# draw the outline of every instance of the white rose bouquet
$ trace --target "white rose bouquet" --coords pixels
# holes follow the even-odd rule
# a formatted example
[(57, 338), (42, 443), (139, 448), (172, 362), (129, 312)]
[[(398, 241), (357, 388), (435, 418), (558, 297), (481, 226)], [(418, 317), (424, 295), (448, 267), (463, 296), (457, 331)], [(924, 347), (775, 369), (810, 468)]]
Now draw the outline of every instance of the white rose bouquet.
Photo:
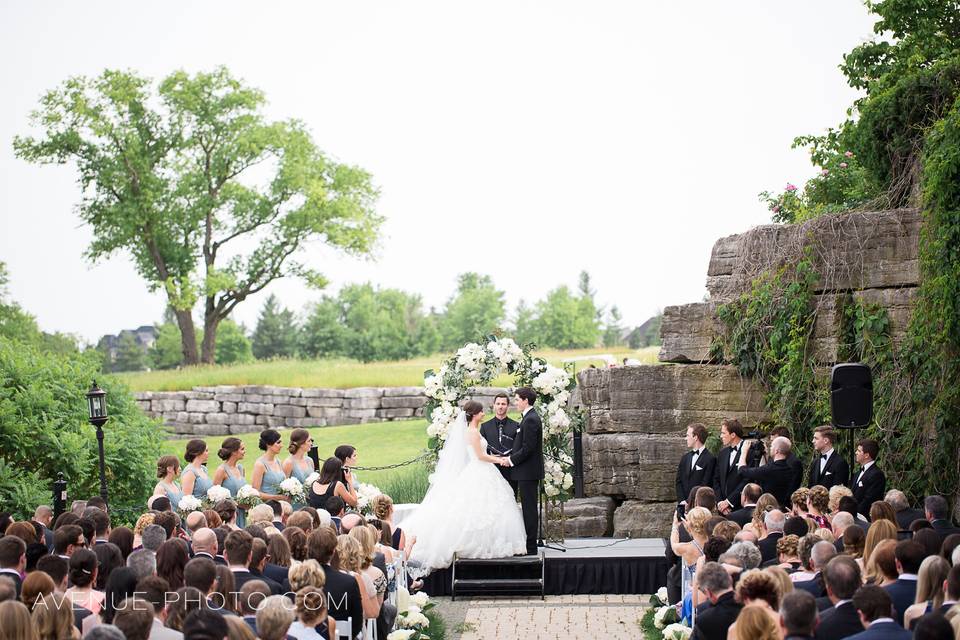
[(307, 492), (307, 488), (316, 482), (319, 478), (319, 472), (313, 472), (307, 476), (303, 483), (304, 491)]
[(256, 506), (262, 502), (260, 494), (253, 486), (248, 484), (241, 487), (238, 491), (235, 501), (240, 508), (246, 509), (250, 509)]
[(189, 494), (182, 497), (176, 506), (181, 518), (186, 518), (189, 513), (200, 510), (202, 506), (201, 500), (191, 494)]
[(691, 628), (680, 623), (673, 623), (666, 626), (663, 630), (663, 636), (664, 640), (688, 640), (692, 634), (692, 630)]
[(211, 507), (221, 501), (232, 497), (230, 490), (220, 485), (213, 485), (208, 490), (206, 496), (206, 501)]
[(289, 498), (291, 502), (297, 502), (301, 503), (306, 501), (303, 484), (296, 478), (290, 477), (280, 482), (278, 489), (280, 494)]
[(679, 621), (676, 608), (670, 605), (665, 605), (665, 606), (658, 608), (654, 615), (654, 626), (659, 629), (664, 629), (666, 626)]
[(374, 498), (382, 494), (382, 491), (377, 487), (368, 483), (357, 483), (357, 510), (366, 515), (370, 515), (372, 511), (371, 503)]

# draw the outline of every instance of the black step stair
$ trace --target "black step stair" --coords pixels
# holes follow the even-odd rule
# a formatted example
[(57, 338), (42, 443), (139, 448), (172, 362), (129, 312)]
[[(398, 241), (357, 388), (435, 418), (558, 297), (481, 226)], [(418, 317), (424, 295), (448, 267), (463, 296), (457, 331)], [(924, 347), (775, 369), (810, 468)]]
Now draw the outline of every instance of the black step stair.
[(485, 559), (455, 558), (451, 570), (451, 599), (455, 600), (458, 595), (476, 594), (489, 595), (522, 595), (539, 594), (543, 600), (545, 579), (543, 557), (539, 554), (535, 556), (522, 556), (498, 559)]

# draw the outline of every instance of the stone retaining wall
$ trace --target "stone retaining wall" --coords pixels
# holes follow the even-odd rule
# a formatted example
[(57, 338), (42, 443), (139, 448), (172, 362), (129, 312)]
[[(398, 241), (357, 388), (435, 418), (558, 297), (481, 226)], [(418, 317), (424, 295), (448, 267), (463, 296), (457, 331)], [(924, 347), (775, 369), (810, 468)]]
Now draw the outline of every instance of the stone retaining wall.
[[(258, 432), (266, 428), (316, 427), (407, 419), (423, 416), (426, 398), (421, 387), (331, 389), (327, 388), (298, 388), (255, 385), (233, 386), (197, 387), (190, 391), (168, 392), (140, 392), (134, 394), (141, 409), (150, 417), (160, 419), (175, 436), (212, 436)], [(508, 390), (495, 387), (480, 387), (473, 398), (488, 408), (492, 407), (494, 396)]]

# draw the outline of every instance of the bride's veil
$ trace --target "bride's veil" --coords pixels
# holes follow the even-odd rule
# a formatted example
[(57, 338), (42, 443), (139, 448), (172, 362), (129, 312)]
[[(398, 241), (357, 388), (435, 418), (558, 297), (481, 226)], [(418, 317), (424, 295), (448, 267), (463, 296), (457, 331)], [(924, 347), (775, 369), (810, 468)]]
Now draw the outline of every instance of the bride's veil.
[(450, 427), (444, 444), (438, 456), (438, 460), (435, 470), (431, 475), (429, 481), (430, 488), (427, 495), (436, 487), (449, 486), (460, 474), (469, 461), (465, 437), (467, 425), (465, 413), (460, 409), (454, 422)]

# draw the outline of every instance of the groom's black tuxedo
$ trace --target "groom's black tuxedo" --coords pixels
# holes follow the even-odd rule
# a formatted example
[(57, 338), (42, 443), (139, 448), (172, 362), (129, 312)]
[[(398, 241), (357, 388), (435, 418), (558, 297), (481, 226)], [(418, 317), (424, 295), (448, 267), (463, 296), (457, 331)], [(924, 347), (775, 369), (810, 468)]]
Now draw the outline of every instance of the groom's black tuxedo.
[(512, 465), (512, 477), (518, 484), (526, 536), (527, 553), (533, 555), (537, 553), (537, 515), (539, 483), (544, 477), (542, 430), (541, 419), (534, 409), (530, 408), (523, 417), (517, 429), (513, 450), (510, 460)]
[[(517, 431), (518, 423), (508, 416), (501, 421), (495, 417), (480, 425), (480, 433), (488, 445), (487, 453), (491, 455), (500, 455), (504, 452), (512, 452)], [(498, 466), (500, 473), (511, 486), (516, 497), (518, 491), (517, 483), (513, 478), (513, 468), (505, 466)]]

